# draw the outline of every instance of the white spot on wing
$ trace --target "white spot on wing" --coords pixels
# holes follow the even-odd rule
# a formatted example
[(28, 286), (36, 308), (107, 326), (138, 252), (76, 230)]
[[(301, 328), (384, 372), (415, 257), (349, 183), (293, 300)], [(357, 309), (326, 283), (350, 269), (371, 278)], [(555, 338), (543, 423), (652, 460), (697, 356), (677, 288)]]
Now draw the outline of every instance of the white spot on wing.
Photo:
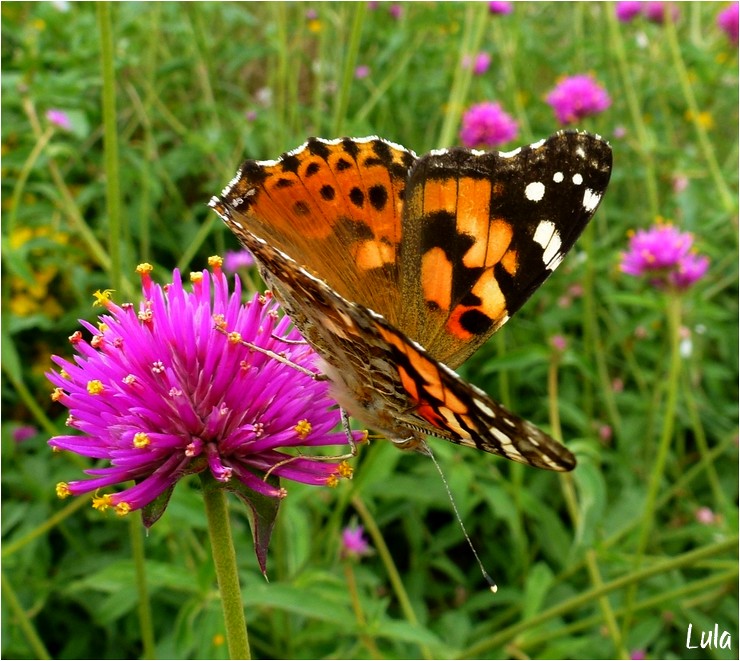
[(578, 185), (582, 184), (583, 182), (583, 178), (581, 174), (577, 173), (573, 175), (572, 180), (573, 184)]
[(513, 150), (505, 152), (499, 152), (498, 155), (502, 158), (510, 158), (515, 156), (520, 153), (521, 149), (521, 147), (520, 147)]
[(601, 198), (601, 194), (592, 190), (587, 188), (584, 193), (583, 202), (583, 206), (586, 211), (589, 212), (593, 211), (598, 205)]
[(534, 150), (539, 148), (545, 144), (546, 140), (547, 139), (543, 139), (531, 144), (529, 147)]
[(564, 176), (562, 172), (556, 172), (553, 176), (553, 181), (556, 183), (560, 183), (564, 180)]
[(545, 186), (540, 182), (531, 182), (526, 186), (525, 191), (525, 195), (528, 200), (535, 202), (539, 202), (543, 198), (545, 191)]
[(552, 271), (560, 262), (562, 255), (558, 260), (554, 267), (549, 264), (558, 258), (562, 243), (555, 224), (550, 221), (542, 220), (538, 225), (533, 238), (535, 242), (542, 246), (544, 251), (543, 256), (543, 261)]

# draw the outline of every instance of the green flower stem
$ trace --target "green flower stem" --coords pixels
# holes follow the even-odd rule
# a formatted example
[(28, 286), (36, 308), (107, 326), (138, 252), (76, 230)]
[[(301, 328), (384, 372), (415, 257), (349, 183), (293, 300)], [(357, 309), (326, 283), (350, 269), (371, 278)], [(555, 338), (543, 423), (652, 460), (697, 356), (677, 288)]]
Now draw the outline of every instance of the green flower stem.
[(139, 624), (141, 633), (143, 650), (142, 659), (156, 659), (155, 643), (150, 602), (146, 578), (146, 561), (144, 549), (141, 519), (137, 516), (129, 516), (129, 530), (136, 577), (136, 586), (139, 598), (138, 604)]
[(203, 473), (201, 478), (212, 552), (222, 604), (229, 655), (231, 659), (251, 659), (246, 622), (243, 609), (235, 551), (231, 534), (226, 494), (219, 484), (207, 473)]
[[(553, 437), (562, 442), (562, 431), (560, 423), (558, 404), (558, 372), (561, 356), (560, 351), (553, 351), (548, 372), (549, 419)], [(615, 649), (622, 658), (627, 658), (627, 652), (624, 647), (622, 637), (612, 607), (606, 595), (602, 595), (598, 599), (601, 612)], [(582, 518), (579, 506), (573, 478), (570, 474), (563, 474), (561, 478), (561, 486), (568, 511), (574, 527), (577, 531), (582, 524)], [(585, 553), (585, 560), (591, 582), (595, 590), (602, 587), (603, 583), (597, 560), (597, 555), (592, 548)]]
[[(724, 553), (735, 552), (739, 539), (736, 534), (717, 543), (678, 556), (655, 562), (648, 567), (623, 575), (618, 578), (579, 594), (533, 616), (498, 631), (493, 635), (462, 651), (456, 658), (460, 659), (483, 658), (490, 651), (507, 644), (521, 633), (533, 630), (550, 620), (575, 612), (602, 596), (631, 585), (635, 585), (655, 576), (669, 573), (684, 567), (694, 568), (707, 559)], [(732, 574), (737, 575), (737, 567), (733, 567), (728, 581), (732, 582)]]
[(116, 106), (115, 74), (113, 59), (113, 40), (111, 22), (111, 10), (109, 2), (101, 2), (97, 7), (101, 54), (101, 69), (103, 85), (102, 96), (102, 105), (104, 129), (104, 144), (108, 225), (108, 234), (109, 238), (108, 249), (110, 260), (109, 280), (113, 289), (119, 292), (122, 284), (121, 255), (121, 219), (119, 169)]
[(27, 611), (23, 607), (15, 591), (3, 571), (1, 576), (2, 590), (2, 594), (8, 609), (24, 634), (29, 645), (33, 653), (33, 658), (40, 659), (49, 659), (53, 658), (49, 654), (28, 615)]
[(670, 12), (666, 11), (667, 19), (665, 23), (665, 33), (673, 61), (675, 71), (683, 93), (696, 133), (699, 144), (725, 211), (730, 212), (737, 208), (736, 195), (731, 193), (717, 161), (715, 149), (708, 137), (706, 129), (700, 118), (700, 111), (695, 97), (686, 66), (682, 57), (674, 22), (670, 18)]
[(443, 125), (438, 140), (438, 146), (446, 146), (451, 145), (457, 130), (471, 83), (473, 72), (473, 67), (463, 67), (463, 63), (466, 56), (471, 56), (478, 52), (486, 28), (491, 23), (487, 20), (488, 8), (486, 3), (467, 3), (465, 24), (458, 54), (458, 59), (445, 111)]
[(636, 149), (643, 161), (645, 172), (644, 180), (647, 194), (646, 204), (648, 217), (653, 218), (657, 217), (660, 211), (654, 153), (654, 141), (650, 136), (644, 121), (641, 108), (645, 105), (640, 101), (631, 75), (632, 65), (628, 59), (623, 37), (615, 11), (611, 8), (605, 13), (610, 35), (610, 51), (614, 56), (622, 82), (624, 96), (636, 133), (634, 144)]
[(342, 134), (348, 106), (351, 86), (358, 55), (363, 22), (367, 3), (363, 2), (352, 3), (354, 14), (348, 45), (344, 51), (344, 58), (340, 89), (336, 95), (332, 123), (332, 135), (337, 136)]
[(359, 598), (356, 581), (351, 559), (345, 559), (343, 562), (344, 571), (353, 609), (360, 633), (360, 638), (365, 646), (369, 651), (373, 659), (382, 659), (383, 657), (376, 646), (375, 641), (366, 631), (367, 627), (367, 622)]
[[(641, 526), (634, 558), (634, 569), (639, 569), (654, 526), (656, 502), (662, 481), (673, 435), (678, 393), (680, 385), (682, 360), (680, 354), (681, 298), (678, 293), (670, 293), (667, 298), (667, 328), (670, 351), (668, 373), (666, 383), (668, 389), (665, 405), (665, 411), (662, 430), (657, 453), (652, 470), (641, 521)], [(622, 627), (624, 634), (628, 631), (631, 621), (630, 611), (635, 595), (637, 585), (633, 584), (626, 598), (626, 615)]]
[(55, 129), (51, 125), (39, 136), (37, 136), (37, 141), (23, 165), (19, 173), (13, 189), (9, 211), (5, 228), (5, 236), (11, 236), (15, 227), (16, 218), (17, 212), (21, 205), (21, 198), (25, 189), (25, 185), (29, 176), (35, 165), (38, 158), (44, 150), (52, 137), (55, 133)]
[[(661, 592), (653, 596), (641, 600), (635, 610), (646, 611), (657, 608), (664, 607), (666, 603), (677, 603), (680, 599), (684, 609), (688, 606), (684, 600), (688, 597), (697, 595), (706, 600), (716, 599), (714, 589), (726, 591), (727, 585), (737, 581), (738, 569), (736, 565), (728, 570), (721, 573), (713, 572), (703, 579), (684, 584), (672, 590)], [(544, 633), (537, 635), (527, 635), (526, 646), (532, 649), (544, 644), (552, 645), (555, 639), (591, 630), (601, 624), (601, 616), (594, 615), (586, 618), (577, 618), (571, 623), (561, 627), (557, 630), (549, 629)], [(624, 608), (618, 608), (615, 612), (618, 616), (623, 614)]]
[(23, 548), (31, 542), (44, 536), (52, 529), (59, 525), (83, 507), (89, 506), (91, 500), (84, 498), (74, 498), (69, 504), (62, 509), (57, 511), (41, 524), (24, 535), (15, 539), (11, 542), (3, 543), (1, 558), (9, 557)]
[[(359, 495), (353, 495), (352, 504), (359, 515), (380, 556), (392, 585), (402, 611), (407, 621), (414, 626), (420, 625), (393, 559), (374, 518)], [(435, 658), (428, 646), (420, 645), (423, 658), (428, 659)]]

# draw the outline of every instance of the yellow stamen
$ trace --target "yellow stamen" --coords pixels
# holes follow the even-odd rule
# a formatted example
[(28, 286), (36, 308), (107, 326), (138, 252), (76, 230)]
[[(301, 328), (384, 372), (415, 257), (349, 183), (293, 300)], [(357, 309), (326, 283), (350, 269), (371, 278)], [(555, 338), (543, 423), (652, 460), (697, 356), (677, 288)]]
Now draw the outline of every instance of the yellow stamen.
[(226, 330), (226, 322), (225, 318), (223, 314), (214, 314), (213, 317), (214, 322), (217, 328), (221, 330)]
[(92, 507), (97, 510), (102, 512), (112, 506), (111, 498), (111, 494), (106, 494), (102, 496), (97, 496), (93, 497), (93, 502)]
[(151, 273), (153, 270), (153, 266), (149, 263), (140, 263), (136, 268), (136, 273), (140, 275), (145, 274)]
[(228, 339), (231, 344), (237, 344), (241, 342), (242, 337), (240, 333), (238, 332), (230, 332), (228, 335)]
[(65, 394), (62, 388), (56, 387), (51, 394), (51, 400), (55, 402), (59, 401), (64, 395)]
[(144, 448), (150, 445), (151, 441), (149, 437), (146, 433), (142, 432), (137, 432), (134, 437), (133, 444), (135, 448)]
[(213, 268), (216, 267), (221, 267), (223, 263), (223, 258), (217, 255), (208, 258), (208, 262), (209, 266)]
[(87, 392), (92, 395), (97, 395), (104, 391), (104, 387), (103, 383), (99, 380), (90, 380), (87, 385)]
[(351, 479), (353, 474), (353, 468), (349, 465), (347, 461), (342, 461), (337, 468), (337, 472), (340, 477), (347, 479)]
[(335, 488), (337, 487), (339, 483), (339, 479), (337, 475), (336, 474), (332, 474), (326, 478), (326, 486), (327, 486), (331, 488)]
[(190, 280), (193, 284), (198, 283), (202, 282), (203, 277), (203, 273), (201, 272), (191, 272), (190, 275)]
[(294, 430), (297, 434), (300, 439), (304, 440), (312, 430), (312, 424), (306, 419), (302, 419), (294, 428)]
[(110, 289), (102, 290), (98, 290), (93, 294), (94, 300), (93, 307), (99, 305), (103, 307), (107, 307), (107, 304), (110, 302), (111, 296), (114, 290)]
[(131, 510), (131, 506), (127, 502), (123, 501), (116, 504), (115, 509), (116, 515), (120, 517), (126, 516)]
[(65, 482), (59, 482), (56, 486), (56, 494), (59, 499), (64, 499), (70, 496), (71, 492), (67, 483)]

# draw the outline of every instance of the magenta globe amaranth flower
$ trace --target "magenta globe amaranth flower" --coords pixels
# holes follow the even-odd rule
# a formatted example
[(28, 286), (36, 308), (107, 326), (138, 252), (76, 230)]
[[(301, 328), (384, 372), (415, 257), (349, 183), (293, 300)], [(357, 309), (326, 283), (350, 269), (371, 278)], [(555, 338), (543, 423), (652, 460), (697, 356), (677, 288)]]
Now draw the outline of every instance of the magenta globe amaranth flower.
[(724, 31), (731, 43), (735, 45), (738, 45), (739, 23), (739, 16), (740, 6), (737, 2), (733, 2), (718, 14), (716, 20), (717, 26)]
[(621, 256), (620, 270), (624, 273), (638, 277), (647, 276), (655, 286), (663, 288), (668, 287), (681, 290), (686, 289), (706, 274), (710, 262), (707, 257), (698, 255), (692, 252), (694, 237), (690, 232), (681, 232), (670, 223), (659, 223), (648, 230), (639, 230), (630, 236), (629, 247)]
[(46, 119), (52, 124), (64, 130), (70, 131), (72, 128), (72, 124), (68, 114), (64, 111), (59, 109), (49, 109), (46, 113)]
[(365, 555), (369, 555), (371, 551), (368, 541), (364, 538), (364, 528), (360, 525), (347, 526), (342, 532), (341, 545), (341, 555), (344, 557), (351, 557), (358, 558)]
[(489, 11), (491, 14), (506, 15), (510, 14), (513, 10), (513, 6), (512, 2), (492, 0), (488, 3)]
[(563, 125), (574, 123), (584, 117), (600, 113), (610, 106), (611, 100), (606, 91), (589, 75), (575, 75), (561, 80), (546, 98), (547, 103), (552, 107), (559, 122)]
[[(287, 491), (278, 483), (281, 478), (313, 485), (334, 485), (352, 472), (346, 462), (309, 456), (311, 448), (348, 443), (344, 432), (333, 432), (341, 417), (327, 394), (327, 384), (297, 370), (295, 364), (312, 371), (315, 354), (290, 327), (290, 319), (278, 316), (278, 306), (269, 295), (257, 295), (242, 305), (240, 280), (235, 276), (233, 294), (221, 269), (221, 258), (211, 258), (212, 271), (191, 273), (192, 291), (185, 291), (179, 271), (173, 273), (173, 283), (163, 287), (151, 281), (149, 264), (139, 266), (144, 299), (137, 310), (132, 304), (115, 305), (106, 291), (95, 296), (106, 309), (97, 327), (83, 320), (82, 325), (92, 336), (88, 342), (78, 330), (70, 339), (76, 353), (73, 361), (52, 357), (61, 370), (47, 375), (56, 388), (51, 398), (70, 409), (67, 426), (81, 433), (56, 436), (48, 442), (54, 448), (109, 462), (107, 466), (85, 470), (89, 478), (58, 484), (59, 497), (95, 492), (93, 506), (97, 509), (113, 508), (120, 515), (143, 508), (145, 526), (151, 525), (161, 516), (173, 487), (184, 475), (206, 471), (255, 509), (250, 497), (282, 499)], [(247, 346), (245, 342), (286, 358), (294, 366)], [(134, 481), (118, 492), (102, 493), (107, 487)], [(356, 441), (362, 440), (364, 433), (352, 432)]]
[(472, 106), (463, 115), (460, 136), (462, 143), (467, 147), (494, 147), (505, 143), (517, 137), (518, 127), (516, 121), (503, 110), (498, 102), (483, 102)]
[(642, 2), (631, 0), (616, 2), (615, 10), (617, 18), (622, 22), (628, 22), (641, 13), (642, 9)]

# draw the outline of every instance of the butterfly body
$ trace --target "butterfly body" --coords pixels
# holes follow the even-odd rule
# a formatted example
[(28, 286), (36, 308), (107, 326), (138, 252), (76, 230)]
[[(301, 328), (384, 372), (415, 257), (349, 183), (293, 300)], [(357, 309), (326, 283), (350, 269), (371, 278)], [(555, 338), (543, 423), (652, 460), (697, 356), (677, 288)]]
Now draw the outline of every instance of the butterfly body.
[(602, 139), (584, 133), (561, 132), (544, 141), (506, 153), (455, 149), (434, 151), (420, 157), (400, 146), (378, 138), (323, 140), (314, 138), (275, 161), (247, 161), (224, 191), (210, 203), (255, 258), (267, 283), (283, 303), (292, 320), (320, 356), (337, 401), (354, 416), (401, 447), (424, 449), (427, 434), (504, 456), (515, 461), (553, 470), (570, 470), (576, 463), (570, 452), (532, 424), (514, 415), (453, 371), (496, 331), (555, 269), (595, 211), (609, 179), (612, 152)]

